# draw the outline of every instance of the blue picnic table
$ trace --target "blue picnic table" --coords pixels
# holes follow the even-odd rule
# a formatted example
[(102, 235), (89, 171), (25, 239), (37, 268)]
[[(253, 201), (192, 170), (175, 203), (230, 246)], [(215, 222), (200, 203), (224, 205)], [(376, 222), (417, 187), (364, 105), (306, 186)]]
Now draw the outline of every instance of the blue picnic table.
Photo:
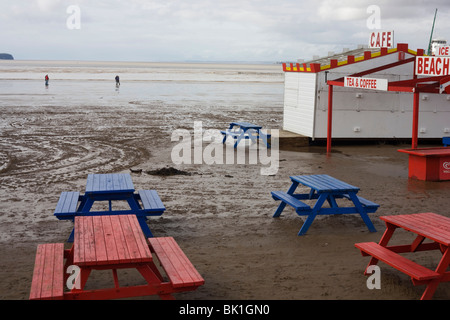
[(450, 136), (448, 137), (443, 137), (442, 141), (444, 146), (445, 147), (450, 146)]
[[(298, 235), (304, 235), (314, 220), (317, 215), (350, 214), (359, 213), (371, 233), (376, 231), (367, 213), (373, 213), (378, 209), (379, 205), (363, 198), (357, 195), (359, 188), (327, 175), (321, 175), (299, 175), (290, 177), (292, 183), (287, 192), (279, 191), (275, 191), (271, 192), (273, 199), (281, 202), (278, 207), (273, 217), (279, 217), (287, 204), (294, 208), (297, 214), (307, 216), (306, 220), (299, 231)], [(310, 193), (294, 193), (300, 184), (310, 188)], [(337, 199), (348, 199), (352, 205), (343, 207), (338, 205)], [(312, 207), (301, 200), (317, 200)], [(327, 201), (330, 207), (322, 207)]]
[(247, 122), (232, 122), (227, 130), (221, 132), (224, 136), (223, 141), (221, 142), (225, 143), (227, 138), (230, 137), (237, 140), (234, 145), (235, 149), (239, 143), (243, 139), (250, 139), (255, 143), (258, 139), (262, 139), (267, 148), (270, 148), (269, 140), (272, 136), (261, 131), (262, 126), (257, 125)]
[[(153, 237), (153, 236), (146, 222), (148, 216), (159, 216), (164, 213), (165, 208), (156, 190), (138, 190), (136, 193), (130, 174), (89, 174), (87, 180), (85, 194), (83, 195), (76, 191), (62, 192), (58, 201), (54, 214), (59, 220), (70, 220), (74, 221), (75, 216), (114, 215), (135, 214), (143, 232), (146, 237)], [(92, 210), (94, 203), (98, 201), (107, 201), (109, 205), (108, 210)], [(130, 209), (114, 209), (112, 203), (115, 201), (126, 201)], [(72, 231), (68, 241), (73, 243), (73, 238), (74, 232)]]

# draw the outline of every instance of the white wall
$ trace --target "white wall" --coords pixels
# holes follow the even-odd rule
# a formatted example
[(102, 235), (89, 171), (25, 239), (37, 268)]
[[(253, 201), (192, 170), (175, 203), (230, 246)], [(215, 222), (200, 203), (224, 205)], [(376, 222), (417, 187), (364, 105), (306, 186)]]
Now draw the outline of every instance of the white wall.
[[(412, 131), (413, 94), (367, 90), (333, 86), (333, 138), (411, 138)], [(399, 55), (393, 54), (333, 69), (327, 73), (323, 72), (317, 73), (285, 72), (285, 90), (284, 129), (313, 138), (326, 138), (327, 134), (328, 100), (328, 87), (325, 80), (333, 80), (382, 65), (397, 61)], [(419, 116), (419, 138), (440, 138), (449, 134), (450, 128), (450, 95), (440, 94), (422, 94), (420, 95)], [(366, 76), (366, 77), (387, 79), (393, 81), (412, 79), (413, 75), (413, 62)], [(406, 58), (413, 56), (407, 53)], [(311, 96), (314, 90), (315, 97)]]
[(305, 136), (312, 137), (314, 129), (314, 117), (317, 93), (316, 95), (316, 79), (317, 75), (313, 73), (285, 72), (285, 79), (284, 106), (284, 116), (283, 129), (289, 131), (300, 134)]

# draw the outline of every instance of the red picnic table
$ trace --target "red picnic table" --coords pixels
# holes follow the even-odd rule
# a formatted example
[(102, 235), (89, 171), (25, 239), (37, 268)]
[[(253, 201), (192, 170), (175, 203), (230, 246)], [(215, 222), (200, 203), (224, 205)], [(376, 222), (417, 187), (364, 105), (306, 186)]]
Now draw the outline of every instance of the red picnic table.
[[(204, 284), (204, 280), (172, 237), (149, 238), (146, 240), (135, 215), (114, 215), (112, 216), (83, 216), (75, 217), (74, 242), (70, 249), (64, 251), (64, 244), (42, 244), (38, 246), (30, 296), (31, 300), (40, 299), (112, 299), (151, 295), (158, 295), (163, 299), (173, 299), (172, 293), (194, 290)], [(111, 270), (114, 281), (114, 288), (98, 288), (86, 289), (86, 285), (93, 270)], [(142, 276), (145, 284), (129, 286), (120, 286), (118, 276), (117, 269), (136, 268)], [(75, 281), (69, 281), (72, 276), (64, 270), (76, 270)], [(64, 290), (64, 285), (70, 282), (70, 290)]]
[[(417, 214), (386, 216), (379, 217), (386, 222), (386, 229), (378, 244), (373, 242), (361, 243), (356, 243), (355, 246), (360, 249), (363, 256), (372, 256), (368, 266), (375, 265), (380, 260), (411, 277), (412, 281), (414, 285), (426, 285), (426, 288), (420, 300), (427, 300), (432, 298), (438, 285), (442, 282), (446, 282), (450, 281), (450, 271), (447, 271), (450, 263), (450, 218), (433, 213), (419, 213)], [(443, 254), (435, 270), (427, 268), (399, 254), (428, 250), (438, 250)], [(397, 228), (404, 229), (417, 235), (411, 244), (387, 246)]]
[(414, 179), (428, 181), (441, 181), (450, 180), (450, 147), (440, 147), (438, 148), (402, 149), (398, 150), (398, 151), (409, 155), (408, 166), (409, 177)]

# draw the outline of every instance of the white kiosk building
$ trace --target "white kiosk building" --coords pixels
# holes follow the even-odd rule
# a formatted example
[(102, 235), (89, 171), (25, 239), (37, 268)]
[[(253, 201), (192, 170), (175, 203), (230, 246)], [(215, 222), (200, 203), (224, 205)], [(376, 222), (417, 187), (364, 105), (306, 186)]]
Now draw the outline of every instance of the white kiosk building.
[[(355, 139), (361, 138), (370, 139), (414, 138), (414, 130), (420, 138), (441, 138), (450, 133), (450, 95), (439, 93), (439, 82), (441, 78), (431, 80), (432, 84), (415, 76), (415, 64), (416, 56), (424, 56), (424, 50), (420, 49), (416, 51), (409, 49), (407, 44), (397, 44), (397, 48), (358, 49), (304, 63), (294, 63), (282, 64), (285, 75), (284, 104), (284, 116), (283, 129), (313, 139), (325, 139), (331, 134), (331, 113), (332, 115), (332, 138)], [(384, 85), (361, 88), (347, 85), (344, 81), (345, 77), (385, 79)], [(418, 106), (420, 100), (420, 112)]]

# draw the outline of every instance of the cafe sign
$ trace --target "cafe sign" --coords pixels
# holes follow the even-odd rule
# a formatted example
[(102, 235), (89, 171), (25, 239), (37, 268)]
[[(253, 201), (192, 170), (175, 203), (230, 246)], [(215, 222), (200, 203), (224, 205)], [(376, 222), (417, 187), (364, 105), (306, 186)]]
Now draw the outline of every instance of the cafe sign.
[(370, 34), (369, 41), (369, 48), (393, 48), (394, 46), (394, 32), (393, 30), (391, 31), (375, 31)]

